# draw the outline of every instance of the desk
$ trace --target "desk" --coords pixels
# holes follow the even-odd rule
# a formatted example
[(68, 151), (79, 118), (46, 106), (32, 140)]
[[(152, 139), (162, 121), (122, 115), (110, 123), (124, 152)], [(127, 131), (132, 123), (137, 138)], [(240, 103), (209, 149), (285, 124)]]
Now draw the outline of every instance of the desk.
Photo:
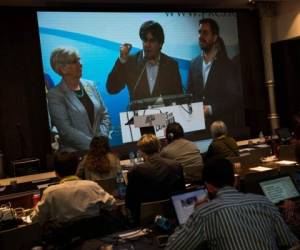
[[(6, 183), (8, 185), (4, 185), (0, 190), (0, 204), (3, 204), (9, 202), (11, 203), (12, 207), (22, 207), (26, 209), (28, 208), (32, 208), (34, 204), (33, 205), (33, 200), (32, 198), (33, 194), (41, 193), (41, 191), (49, 185), (56, 183), (58, 180), (55, 176), (51, 178), (42, 179), (38, 180), (36, 176), (37, 175), (33, 175), (35, 180), (30, 181), (26, 182), (21, 182), (14, 185), (9, 185), (9, 183), (7, 180)], [(21, 181), (26, 181), (23, 179), (21, 179)], [(46, 175), (42, 175), (43, 178)], [(21, 177), (16, 177), (19, 178), (23, 178)], [(49, 175), (47, 176), (51, 176), (53, 175)], [(28, 176), (23, 176), (26, 177)], [(13, 178), (8, 178), (11, 179)], [(15, 177), (14, 180), (16, 179)]]
[(48, 179), (55, 178), (56, 176), (54, 171), (50, 172), (49, 172), (37, 174), (23, 176), (17, 177), (8, 178), (4, 179), (0, 179), (0, 186), (4, 186), (11, 185), (9, 184), (13, 181), (15, 181), (18, 183), (23, 183), (35, 181), (46, 179)]
[(7, 249), (11, 250), (30, 249), (34, 246), (42, 244), (41, 243), (42, 238), (41, 235), (41, 228), (39, 224), (37, 223), (32, 223), (34, 224), (22, 225), (12, 229), (6, 230), (0, 232), (0, 249), (6, 250)]
[(119, 235), (122, 234), (130, 232), (138, 231), (138, 229), (133, 229), (135, 230), (125, 231), (121, 232), (112, 234), (105, 237), (92, 239), (86, 241), (81, 244), (80, 248), (81, 250), (100, 249), (136, 249), (151, 250), (155, 250), (162, 249), (159, 245), (157, 240), (156, 237), (158, 236), (152, 233), (141, 237), (129, 239), (127, 240), (123, 240), (119, 238)]
[[(235, 173), (237, 176), (237, 183), (239, 183), (239, 187), (241, 191), (248, 193), (249, 192), (253, 193), (262, 194), (261, 187), (260, 189), (259, 182), (261, 181), (277, 177), (281, 175), (290, 175), (293, 179), (295, 173), (297, 169), (297, 165), (296, 163), (288, 165), (282, 165), (278, 163), (280, 161), (273, 161), (275, 162), (261, 163), (257, 163), (256, 165), (240, 167), (241, 168), (235, 168)], [(252, 168), (258, 166), (269, 168), (269, 170), (263, 171), (262, 172), (253, 170)]]

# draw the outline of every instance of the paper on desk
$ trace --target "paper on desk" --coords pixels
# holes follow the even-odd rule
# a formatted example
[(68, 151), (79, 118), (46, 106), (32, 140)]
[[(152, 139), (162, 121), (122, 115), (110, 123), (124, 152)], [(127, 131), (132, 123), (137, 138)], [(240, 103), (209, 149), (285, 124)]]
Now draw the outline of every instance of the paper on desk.
[(38, 189), (43, 189), (49, 186), (49, 183), (45, 183), (47, 184), (43, 184), (37, 185)]
[(22, 219), (25, 223), (29, 224), (32, 223), (31, 216), (29, 215), (27, 216), (22, 217)]
[(254, 148), (243, 148), (238, 150), (240, 151), (238, 152), (247, 152), (255, 150)]
[(32, 183), (36, 183), (48, 181), (51, 179), (49, 178), (44, 179), (32, 180)]
[(3, 192), (6, 188), (6, 186), (0, 186), (0, 192)]
[(265, 148), (270, 146), (266, 144), (257, 144), (259, 145), (255, 145), (255, 147), (260, 148)]
[(250, 170), (261, 172), (271, 170), (272, 168), (260, 166), (258, 166), (256, 167), (250, 168)]
[(296, 161), (282, 160), (281, 161), (277, 161), (276, 163), (282, 165), (291, 165), (296, 164)]
[(149, 231), (148, 229), (139, 229), (137, 230), (131, 231), (126, 233), (120, 234), (119, 235), (120, 238), (123, 239), (129, 239), (138, 237), (146, 235), (150, 232)]

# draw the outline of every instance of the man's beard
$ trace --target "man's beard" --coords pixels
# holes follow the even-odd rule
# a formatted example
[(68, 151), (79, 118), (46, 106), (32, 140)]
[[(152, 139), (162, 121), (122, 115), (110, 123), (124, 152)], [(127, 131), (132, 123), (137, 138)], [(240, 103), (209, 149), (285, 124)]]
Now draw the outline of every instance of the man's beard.
[(205, 44), (201, 45), (201, 43), (199, 43), (200, 47), (203, 52), (208, 52), (212, 50), (214, 45), (215, 44)]

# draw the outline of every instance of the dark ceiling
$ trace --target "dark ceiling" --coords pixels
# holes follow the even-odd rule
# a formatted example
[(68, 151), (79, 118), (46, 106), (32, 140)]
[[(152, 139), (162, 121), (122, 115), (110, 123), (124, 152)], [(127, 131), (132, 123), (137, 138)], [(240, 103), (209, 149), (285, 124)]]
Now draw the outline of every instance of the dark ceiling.
[(115, 5), (117, 4), (121, 6), (124, 5), (145, 5), (149, 6), (162, 5), (173, 7), (192, 7), (203, 8), (224, 9), (249, 8), (254, 6), (256, 2), (271, 2), (288, 1), (286, 0), (0, 0), (0, 6), (16, 6), (21, 7), (25, 6), (42, 7), (74, 7), (78, 6), (83, 7), (89, 7), (93, 6), (98, 7), (105, 5)]

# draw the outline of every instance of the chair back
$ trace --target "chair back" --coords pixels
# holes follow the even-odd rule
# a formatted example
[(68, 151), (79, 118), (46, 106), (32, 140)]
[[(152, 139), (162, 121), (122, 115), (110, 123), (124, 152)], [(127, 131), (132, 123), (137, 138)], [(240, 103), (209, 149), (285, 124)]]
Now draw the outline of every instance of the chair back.
[(271, 149), (268, 145), (267, 147), (261, 148), (256, 148), (256, 149), (249, 152), (243, 153), (240, 154), (240, 156), (232, 157), (228, 157), (229, 160), (233, 163), (237, 163), (237, 162), (241, 163), (241, 166), (244, 167), (250, 167), (261, 163), (261, 158), (263, 158), (269, 156), (270, 156), (271, 150)]
[(275, 168), (277, 169), (273, 169), (262, 172), (256, 172), (247, 174), (241, 182), (240, 187), (241, 185), (241, 191), (247, 193), (263, 194), (259, 184), (261, 181), (277, 177), (279, 176), (279, 169)]
[(141, 226), (144, 226), (149, 225), (154, 223), (155, 218), (157, 215), (161, 215), (167, 218), (174, 218), (174, 214), (171, 203), (170, 199), (164, 199), (166, 200), (161, 200), (149, 202), (145, 202), (141, 203), (140, 216), (140, 222)]
[(289, 145), (280, 145), (279, 152), (279, 159), (282, 160), (294, 160), (292, 161), (296, 160), (295, 150), (296, 146), (296, 145), (291, 144)]
[(244, 153), (239, 156), (230, 157), (226, 158), (231, 161), (233, 164), (236, 163), (240, 163), (242, 167), (248, 166), (253, 164), (254, 160), (252, 158), (251, 154), (247, 152), (248, 153)]
[(41, 231), (42, 233), (41, 226), (37, 223), (34, 223), (30, 224), (16, 227), (8, 230), (1, 231), (0, 234), (0, 249), (8, 249), (13, 250), (26, 249), (30, 249), (33, 247), (37, 245), (41, 245), (42, 239)]
[(296, 175), (299, 170), (299, 166), (295, 164), (290, 164), (292, 165), (284, 165), (280, 166), (280, 175), (282, 176), (286, 176), (286, 175), (290, 176), (293, 180), (296, 180)]
[(100, 186), (107, 192), (113, 195), (116, 194), (117, 190), (117, 184), (115, 176), (114, 178), (105, 179), (97, 180), (96, 181), (98, 184)]
[(278, 135), (280, 142), (284, 144), (284, 143), (288, 143), (291, 140), (292, 136), (289, 130), (289, 128), (277, 128), (276, 130), (275, 128), (275, 133)]

